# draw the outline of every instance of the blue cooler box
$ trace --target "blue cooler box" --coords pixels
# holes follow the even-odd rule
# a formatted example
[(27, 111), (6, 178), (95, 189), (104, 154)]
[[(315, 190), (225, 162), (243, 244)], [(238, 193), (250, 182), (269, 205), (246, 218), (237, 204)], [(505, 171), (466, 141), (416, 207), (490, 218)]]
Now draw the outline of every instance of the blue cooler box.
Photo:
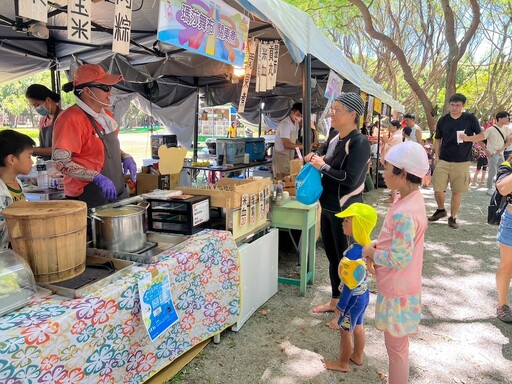
[(216, 151), (217, 157), (220, 155), (224, 155), (224, 164), (230, 164), (235, 165), (244, 163), (245, 145), (245, 138), (218, 138), (216, 141)]
[(265, 139), (261, 137), (257, 138), (245, 138), (245, 153), (249, 153), (249, 162), (265, 161)]

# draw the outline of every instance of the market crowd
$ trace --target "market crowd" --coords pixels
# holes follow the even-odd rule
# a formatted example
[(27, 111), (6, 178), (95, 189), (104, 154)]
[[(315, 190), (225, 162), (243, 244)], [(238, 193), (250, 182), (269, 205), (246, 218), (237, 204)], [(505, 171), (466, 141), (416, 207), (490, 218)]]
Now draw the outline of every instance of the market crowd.
[[(393, 384), (409, 382), (409, 337), (417, 333), (421, 315), (421, 279), (425, 233), (429, 222), (437, 221), (447, 217), (448, 227), (459, 229), (458, 214), (463, 194), (469, 191), (470, 185), (483, 184), (490, 195), (497, 189), (502, 196), (512, 196), (512, 166), (507, 161), (512, 153), (512, 134), (507, 111), (497, 111), (492, 123), (482, 127), (474, 115), (465, 111), (466, 97), (456, 93), (449, 98), (448, 113), (439, 119), (432, 140), (424, 140), (413, 113), (404, 114), (403, 121), (391, 120), (382, 141), (380, 156), (384, 182), (390, 190), (389, 209), (376, 240), (371, 241), (371, 232), (377, 221), (377, 216), (373, 208), (365, 204), (363, 194), (372, 155), (376, 151), (370, 144), (371, 136), (379, 135), (380, 129), (366, 123), (359, 130), (359, 122), (365, 111), (365, 104), (359, 94), (348, 92), (337, 96), (330, 108), (330, 129), (323, 144), (318, 144), (318, 137), (313, 130), (314, 151), (305, 155), (303, 159), (321, 173), (320, 222), (322, 240), (329, 263), (331, 298), (313, 308), (314, 313), (333, 312), (335, 316), (326, 324), (329, 328), (340, 331), (340, 352), (336, 359), (325, 362), (326, 369), (348, 372), (351, 364), (362, 365), (365, 340), (363, 324), (369, 297), (367, 282), (369, 275), (374, 275), (377, 283), (376, 327), (383, 332), (389, 359), (389, 382)], [(18, 175), (29, 173), (33, 163), (31, 157), (36, 155), (53, 160), (53, 164), (64, 176), (64, 190), (67, 198), (85, 201), (90, 208), (126, 197), (125, 176), (135, 177), (137, 167), (132, 157), (121, 150), (118, 138), (118, 126), (109, 110), (112, 86), (121, 81), (123, 77), (109, 74), (99, 65), (86, 64), (78, 67), (71, 82), (63, 88), (74, 93), (76, 104), (65, 110), (59, 107), (60, 96), (41, 85), (31, 85), (26, 92), (27, 102), (41, 115), (39, 147), (30, 138), (12, 130), (0, 131), (0, 209), (25, 198)], [(275, 177), (290, 174), (290, 162), (303, 147), (299, 132), (302, 116), (302, 104), (296, 102), (276, 130), (272, 167)], [(507, 205), (497, 232), (501, 260), (496, 275), (496, 284), (498, 296), (497, 315), (500, 320), (512, 324), (512, 312), (507, 298), (512, 274), (512, 203)], [(431, 184), (434, 190), (437, 209), (428, 216), (420, 188)], [(0, 224), (0, 240), (4, 249), (9, 243), (4, 220)], [(471, 179), (470, 166), (476, 160), (477, 170)], [(449, 203), (446, 192), (449, 186), (451, 192)], [(236, 137), (234, 126), (230, 135)]]
[[(450, 97), (447, 114), (438, 119), (434, 136), (424, 140), (414, 114), (406, 113), (401, 121), (391, 120), (385, 136), (379, 138), (380, 131), (377, 124), (363, 124), (359, 130), (359, 119), (364, 115), (364, 102), (356, 93), (342, 93), (332, 104), (330, 111), (331, 126), (324, 144), (303, 158), (322, 174), (321, 182), (323, 189), (320, 199), (322, 240), (329, 263), (329, 275), (331, 283), (331, 299), (313, 308), (314, 313), (333, 312), (335, 317), (325, 325), (341, 332), (340, 351), (337, 359), (324, 363), (327, 369), (348, 372), (350, 364), (363, 365), (364, 335), (364, 313), (368, 304), (367, 277), (374, 273), (377, 282), (376, 327), (384, 332), (389, 361), (389, 383), (408, 383), (409, 373), (409, 336), (417, 333), (421, 315), (421, 277), (424, 237), (428, 223), (447, 218), (448, 227), (459, 229), (458, 215), (463, 195), (480, 180), (489, 195), (493, 195), (497, 189), (502, 196), (512, 196), (512, 166), (507, 161), (512, 153), (512, 129), (509, 125), (509, 112), (497, 110), (493, 122), (482, 126), (473, 114), (465, 111), (466, 97), (458, 92)], [(512, 323), (512, 312), (509, 305), (508, 295), (512, 270), (512, 204), (508, 204), (497, 232), (500, 256), (500, 262), (496, 275), (496, 285), (498, 296), (497, 317), (504, 322)], [(376, 241), (366, 243), (360, 233), (370, 233), (374, 225), (370, 208), (365, 208), (363, 193), (371, 156), (377, 157), (378, 147), (380, 162), (376, 168), (383, 168), (383, 180), (391, 192), (388, 201), (391, 205)], [(294, 148), (302, 148), (296, 138), (302, 116), (300, 106), (294, 106), (288, 120), (278, 126), (276, 135), (283, 143), (277, 147), (288, 160), (294, 158)], [(421, 188), (432, 185), (438, 209), (428, 215), (425, 209)], [(470, 169), (472, 162), (476, 162), (477, 170), (471, 179)], [(372, 137), (382, 140), (380, 144), (369, 145)], [(359, 265), (364, 262), (364, 273)], [(448, 188), (450, 200), (446, 201)]]

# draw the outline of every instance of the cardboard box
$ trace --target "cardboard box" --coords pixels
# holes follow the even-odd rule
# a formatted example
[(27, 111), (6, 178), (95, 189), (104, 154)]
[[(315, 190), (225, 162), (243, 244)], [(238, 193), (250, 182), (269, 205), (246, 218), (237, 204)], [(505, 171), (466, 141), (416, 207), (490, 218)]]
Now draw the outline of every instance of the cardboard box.
[(136, 193), (138, 195), (145, 193), (150, 192), (156, 189), (166, 190), (170, 190), (179, 189), (181, 182), (181, 173), (174, 174), (168, 175), (170, 174), (160, 175), (151, 173), (152, 167), (148, 166), (144, 166), (141, 168), (142, 172), (137, 174)]
[(237, 208), (241, 206), (242, 194), (258, 194), (259, 192), (272, 184), (271, 178), (256, 179), (252, 178), (246, 179), (221, 178), (214, 187), (205, 189), (203, 188), (189, 188), (183, 187), (179, 188), (184, 194), (199, 195), (206, 195), (210, 196), (210, 204), (212, 207), (231, 208)]
[(290, 175), (297, 175), (300, 171), (304, 163), (302, 159), (293, 159), (295, 160), (290, 160)]
[(145, 193), (150, 192), (156, 189), (169, 190), (171, 189), (171, 175), (159, 175), (153, 174), (137, 173), (136, 190), (137, 196)]

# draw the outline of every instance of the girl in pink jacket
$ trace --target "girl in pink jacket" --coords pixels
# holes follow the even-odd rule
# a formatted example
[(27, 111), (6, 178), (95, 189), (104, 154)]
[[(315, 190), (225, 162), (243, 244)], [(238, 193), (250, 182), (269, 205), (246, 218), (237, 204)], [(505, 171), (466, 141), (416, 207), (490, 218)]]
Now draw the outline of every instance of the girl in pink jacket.
[(388, 188), (400, 190), (400, 198), (391, 207), (386, 217), (377, 241), (364, 247), (362, 256), (366, 257), (369, 271), (375, 271), (377, 286), (376, 318), (375, 322), (378, 329), (384, 331), (386, 347), (389, 359), (389, 384), (408, 384), (409, 368), (409, 335), (416, 334), (421, 316), (421, 281), (423, 257), (424, 236), (428, 223), (423, 197), (419, 189), (422, 180), (429, 168), (428, 159), (425, 151), (421, 145), (410, 140), (392, 147), (386, 155), (386, 164), (383, 176)]

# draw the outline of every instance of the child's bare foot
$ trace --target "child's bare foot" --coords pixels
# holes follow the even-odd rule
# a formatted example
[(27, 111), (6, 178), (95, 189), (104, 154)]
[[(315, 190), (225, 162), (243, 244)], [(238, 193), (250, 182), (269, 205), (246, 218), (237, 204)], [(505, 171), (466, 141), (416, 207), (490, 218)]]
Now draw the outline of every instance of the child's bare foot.
[(332, 305), (330, 301), (329, 302), (322, 304), (316, 306), (312, 309), (313, 313), (319, 313), (334, 312), (335, 310), (335, 305)]
[(361, 357), (357, 357), (354, 355), (352, 355), (349, 360), (358, 366), (362, 366), (363, 364), (363, 358)]
[(333, 330), (340, 330), (340, 326), (338, 324), (338, 318), (335, 317), (330, 321), (326, 323), (326, 326)]
[(344, 372), (349, 372), (350, 369), (348, 364), (344, 364), (338, 360), (333, 360), (335, 361), (328, 361), (324, 362), (323, 367), (329, 370)]

